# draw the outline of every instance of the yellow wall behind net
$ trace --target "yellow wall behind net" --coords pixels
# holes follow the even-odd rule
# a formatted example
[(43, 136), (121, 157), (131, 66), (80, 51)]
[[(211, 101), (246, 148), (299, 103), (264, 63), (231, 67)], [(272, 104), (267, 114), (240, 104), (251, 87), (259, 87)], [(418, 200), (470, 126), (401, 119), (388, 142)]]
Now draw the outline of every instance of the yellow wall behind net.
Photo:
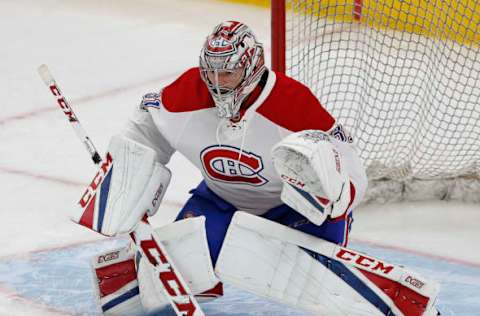
[(270, 7), (270, 0), (220, 0), (218, 1), (225, 2), (238, 3), (247, 4), (264, 7)]
[(364, 0), (364, 4), (362, 10), (362, 15), (367, 17), (367, 24), (373, 27), (384, 27), (433, 37), (453, 40), (462, 43), (480, 43), (480, 2), (473, 0), (452, 0), (448, 1), (440, 0), (408, 0), (404, 1), (396, 0)]
[[(448, 39), (465, 44), (475, 43), (480, 45), (480, 0), (362, 0), (360, 23), (377, 28), (385, 28), (414, 33), (436, 38)], [(308, 7), (306, 14), (313, 14), (344, 22), (353, 22), (353, 12), (356, 0), (323, 0), (319, 1), (307, 0), (292, 0), (296, 7), (303, 9)], [(241, 3), (265, 7), (270, 7), (270, 0), (223, 0), (229, 2)]]

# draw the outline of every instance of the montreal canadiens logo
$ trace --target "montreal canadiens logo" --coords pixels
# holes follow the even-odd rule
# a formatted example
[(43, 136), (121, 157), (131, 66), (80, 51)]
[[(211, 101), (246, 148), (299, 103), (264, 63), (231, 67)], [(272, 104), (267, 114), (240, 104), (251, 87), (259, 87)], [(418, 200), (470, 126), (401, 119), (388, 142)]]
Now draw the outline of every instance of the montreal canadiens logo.
[(244, 184), (256, 186), (261, 186), (269, 181), (259, 174), (263, 169), (263, 163), (261, 157), (249, 152), (241, 151), (237, 148), (228, 146), (211, 146), (203, 150), (200, 156), (205, 172), (211, 179), (231, 183)]

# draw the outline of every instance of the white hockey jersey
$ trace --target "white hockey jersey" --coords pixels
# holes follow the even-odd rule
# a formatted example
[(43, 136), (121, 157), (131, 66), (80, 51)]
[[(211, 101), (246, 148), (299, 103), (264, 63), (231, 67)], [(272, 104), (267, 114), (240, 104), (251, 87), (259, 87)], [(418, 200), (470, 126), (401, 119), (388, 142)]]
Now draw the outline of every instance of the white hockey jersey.
[(145, 95), (137, 112), (128, 123), (123, 132), (128, 137), (155, 149), (162, 163), (167, 164), (174, 151), (179, 151), (200, 170), (209, 188), (219, 196), (239, 209), (259, 216), (268, 210), (281, 204), (280, 196), (283, 183), (274, 168), (271, 157), (271, 148), (283, 138), (293, 132), (310, 129), (315, 129), (329, 132), (341, 141), (338, 149), (346, 163), (351, 181), (351, 200), (349, 209), (355, 207), (362, 198), (367, 185), (364, 169), (349, 137), (324, 108), (306, 86), (280, 73), (268, 71), (262, 83), (246, 100), (247, 108), (241, 110), (242, 117), (236, 122), (218, 117), (214, 103), (205, 84), (202, 80), (198, 68), (193, 68), (188, 70), (172, 83), (159, 92)]

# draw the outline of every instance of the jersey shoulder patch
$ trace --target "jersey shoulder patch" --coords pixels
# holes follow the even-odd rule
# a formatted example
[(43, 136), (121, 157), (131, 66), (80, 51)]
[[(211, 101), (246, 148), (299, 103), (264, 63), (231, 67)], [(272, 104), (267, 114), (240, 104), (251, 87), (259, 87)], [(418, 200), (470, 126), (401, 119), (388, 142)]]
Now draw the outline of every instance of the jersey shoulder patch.
[(209, 92), (207, 87), (200, 77), (200, 72), (197, 66), (186, 71), (172, 83), (163, 89), (161, 95), (161, 101), (165, 109), (170, 112), (189, 112), (214, 107), (214, 102)]
[(276, 76), (276, 82), (270, 94), (265, 101), (256, 111), (269, 120), (278, 125), (293, 132), (312, 129), (328, 131), (335, 125), (335, 120), (325, 108), (321, 104), (309, 88), (294, 79), (288, 77), (283, 74), (275, 72)]
[(142, 100), (140, 104), (140, 109), (146, 111), (148, 107), (160, 108), (161, 104), (161, 98), (159, 93), (146, 93), (142, 98)]

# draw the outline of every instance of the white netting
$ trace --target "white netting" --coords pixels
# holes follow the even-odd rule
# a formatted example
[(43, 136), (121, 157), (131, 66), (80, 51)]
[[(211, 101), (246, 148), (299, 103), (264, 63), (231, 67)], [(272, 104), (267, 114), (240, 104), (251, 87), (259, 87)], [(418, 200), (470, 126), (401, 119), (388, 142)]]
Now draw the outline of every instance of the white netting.
[[(472, 0), (454, 1), (427, 1), (416, 0), (364, 1), (354, 0), (301, 1), (289, 0), (287, 4), (286, 46), (287, 74), (307, 84), (327, 109), (354, 135), (367, 169), (370, 180), (392, 179), (400, 191), (406, 191), (405, 183), (426, 179), (429, 187), (433, 186), (433, 180), (455, 179), (447, 186), (441, 183), (442, 193), (436, 193), (436, 197), (452, 194), (459, 185), (458, 179), (465, 178), (476, 188), (480, 172), (480, 6)], [(381, 194), (393, 189), (385, 186)]]

